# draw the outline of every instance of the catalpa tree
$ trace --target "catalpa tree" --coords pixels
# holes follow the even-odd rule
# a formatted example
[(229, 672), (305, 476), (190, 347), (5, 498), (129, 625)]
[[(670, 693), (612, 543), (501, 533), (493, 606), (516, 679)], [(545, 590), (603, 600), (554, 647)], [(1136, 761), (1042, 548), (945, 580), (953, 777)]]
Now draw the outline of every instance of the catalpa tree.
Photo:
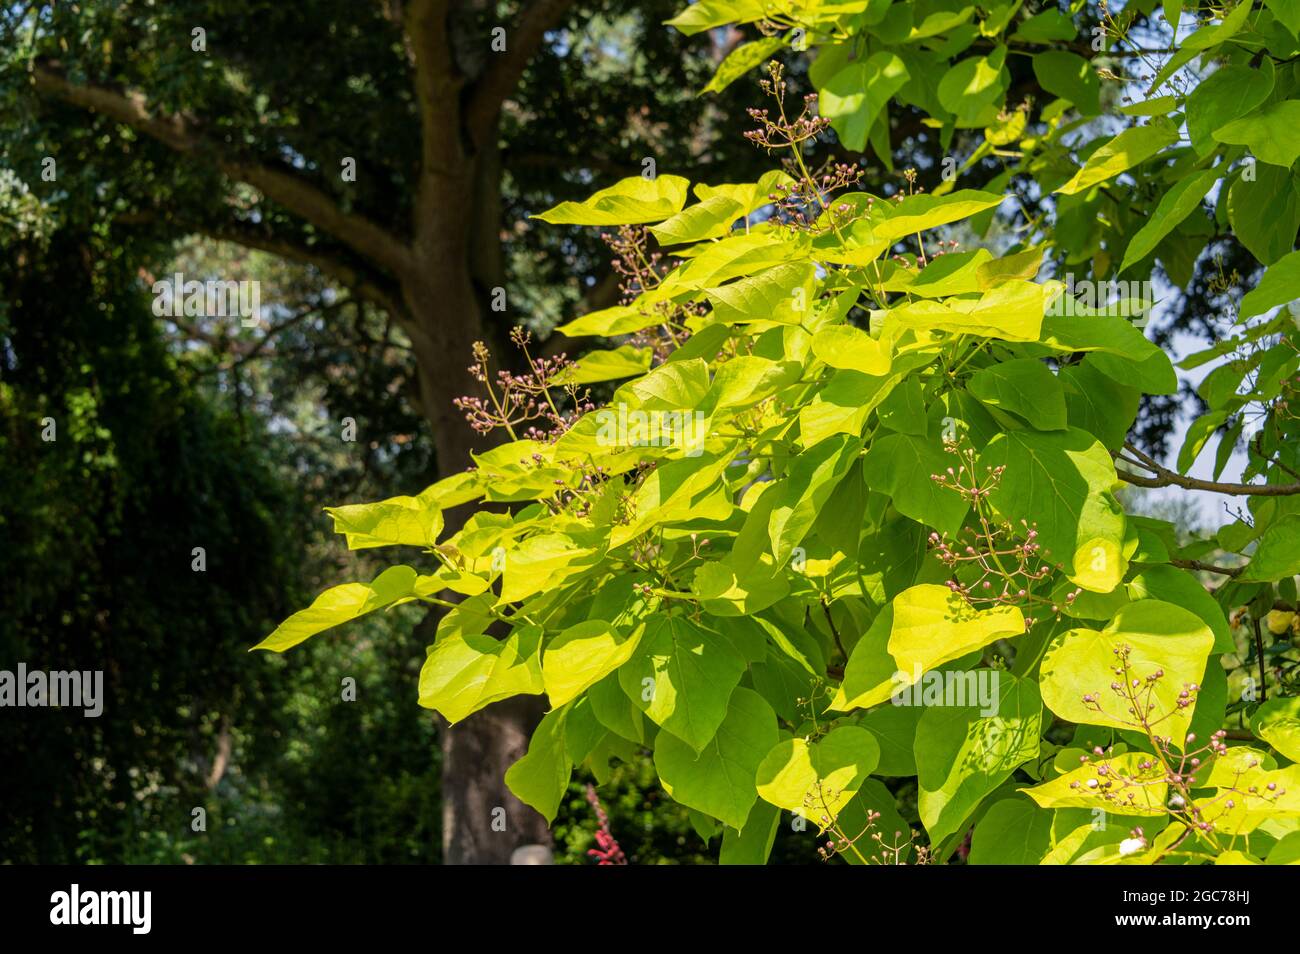
[[(1181, 8), (1024, 9), (1019, 0), (976, 8), (957, 0), (699, 0), (672, 21), (685, 34), (732, 26), (753, 35), (722, 62), (710, 89), (758, 78), (765, 98), (748, 138), (773, 156), (773, 170), (756, 183), (700, 185), (674, 174), (633, 178), (536, 216), (551, 226), (603, 229), (624, 284), (625, 301), (562, 326), (562, 334), (605, 344), (575, 360), (526, 355), (527, 374), (496, 372), (485, 348), (472, 357), (482, 392), (459, 402), (473, 427), (506, 436), (470, 468), (414, 496), (336, 508), (331, 515), (351, 548), (414, 544), (428, 560), (327, 591), (260, 644), (276, 652), (364, 613), (416, 599), (447, 608), (421, 674), (418, 701), (454, 722), (507, 696), (544, 693), (551, 708), (505, 781), (520, 799), (552, 818), (575, 769), (606, 779), (612, 761), (650, 752), (664, 790), (719, 840), (722, 863), (764, 863), (781, 823), (810, 830), (809, 853), (856, 863), (1151, 863), (1293, 861), (1300, 855), (1300, 721), (1292, 627), (1300, 562), (1300, 448), (1295, 404), (1300, 337), (1291, 304), (1300, 294), (1294, 162), (1300, 154), (1300, 2)], [(1213, 348), (1180, 359), (1184, 371), (1211, 366), (1198, 385), (1204, 405), (1170, 466), (1129, 438), (1143, 395), (1175, 395), (1180, 381), (1171, 357), (1143, 333), (1155, 297), (1175, 296), (1214, 242), (1236, 243), (1253, 257), (1251, 275), (1224, 269), (1212, 290), (1222, 315)], [(1170, 522), (1127, 512), (1124, 503), (1158, 487), (1236, 495), (1244, 504), (1217, 533), (1191, 539)], [(889, 171), (900, 136), (944, 173), (927, 191), (911, 168), (868, 179), (863, 149)], [(801, 97), (774, 56), (804, 63), (815, 92)], [(443, 511), (475, 502), (480, 507), (455, 534), (443, 534)], [(845, 154), (813, 169), (810, 147), (833, 136)], [(1189, 473), (1217, 436), (1212, 478)]]

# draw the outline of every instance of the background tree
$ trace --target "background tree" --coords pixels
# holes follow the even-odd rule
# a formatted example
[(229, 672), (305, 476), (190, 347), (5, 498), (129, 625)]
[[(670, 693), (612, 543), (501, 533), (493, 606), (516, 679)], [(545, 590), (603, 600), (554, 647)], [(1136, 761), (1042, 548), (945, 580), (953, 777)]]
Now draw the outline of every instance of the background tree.
[[(175, 239), (194, 232), (306, 265), (352, 302), (331, 304), (326, 334), (349, 354), (367, 347), (374, 317), (348, 322), (337, 314), (383, 313), (409, 358), (399, 363), (402, 396), (424, 421), (437, 474), (462, 470), (476, 441), (451, 402), (472, 389), (467, 367), (474, 340), (505, 341), (504, 329), (523, 319), (543, 328), (571, 312), (611, 301), (617, 290), (596, 237), (574, 242), (529, 228), (525, 214), (585, 189), (590, 182), (640, 170), (646, 157), (665, 169), (686, 161), (744, 173), (742, 143), (716, 129), (731, 113), (693, 95), (712, 70), (718, 50), (683, 57), (673, 32), (661, 26), (672, 4), (412, 2), (221, 2), (11, 5), (1, 15), (6, 50), (2, 94), (15, 119), (3, 134), (3, 158), (70, 228)], [(493, 781), (520, 751), (533, 712), (507, 707), (443, 734), (449, 784), (443, 788), (448, 860), (504, 860), (514, 843), (545, 838), (536, 818)], [(493, 837), (484, 805), (509, 807), (511, 837)], [(42, 179), (46, 158), (55, 160), (56, 180)]]

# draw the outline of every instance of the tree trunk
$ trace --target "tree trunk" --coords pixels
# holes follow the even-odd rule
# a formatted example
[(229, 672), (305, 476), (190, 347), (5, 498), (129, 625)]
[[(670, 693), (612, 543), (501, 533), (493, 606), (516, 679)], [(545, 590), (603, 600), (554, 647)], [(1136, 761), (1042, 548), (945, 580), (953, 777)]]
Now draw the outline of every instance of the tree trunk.
[[(474, 282), (470, 249), (476, 218), (484, 213), (476, 206), (472, 172), (463, 188), (449, 190), (439, 210), (439, 225), (417, 249), (417, 267), (403, 284), (403, 299), (409, 313), (407, 324), (419, 369), (419, 400), (433, 431), (439, 474), (446, 477), (470, 467), (476, 436), (453, 405), (455, 397), (478, 394), (481, 387), (469, 373), (474, 341), (485, 340), (499, 359), (503, 357), (485, 313), (485, 293), (491, 293)], [(528, 844), (550, 844), (550, 833), (544, 818), (514, 797), (503, 783), (506, 770), (526, 752), (528, 741), (544, 710), (540, 698), (525, 697), (499, 702), (453, 726), (442, 724), (442, 852), (444, 864), (506, 864), (515, 848)], [(447, 512), (447, 533), (455, 532), (467, 515), (462, 512)], [(425, 622), (432, 643), (432, 630), (442, 613), (434, 608)]]
[[(411, 0), (384, 5), (384, 14), (403, 29), (421, 117), (421, 163), (412, 212), (412, 242), (339, 203), (333, 194), (278, 160), (257, 163), (242, 153), (226, 152), (186, 115), (157, 113), (145, 96), (109, 87), (71, 81), (57, 62), (43, 57), (33, 63), (32, 80), (36, 91), (119, 122), (181, 154), (216, 168), (334, 238), (350, 251), (341, 259), (237, 215), (207, 234), (317, 267), (400, 319), (410, 338), (419, 370), (418, 403), (432, 428), (439, 474), (446, 477), (468, 468), (474, 435), (452, 403), (459, 396), (476, 394), (480, 387), (469, 372), (474, 341), (485, 340), (498, 360), (506, 359), (500, 328), (488, 321), (488, 297), (506, 280), (501, 235), (501, 165), (496, 128), (502, 102), (513, 93), (528, 62), (563, 18), (571, 0), (544, 0), (523, 6), (506, 52), (488, 55), (475, 26), (474, 4)], [(502, 704), (444, 733), (444, 858), (451, 863), (506, 862), (515, 846), (549, 840), (543, 820), (510, 796), (501, 777), (522, 752), (540, 714), (539, 700)], [(494, 825), (493, 808), (506, 809), (505, 831)], [(346, 260), (353, 253), (366, 261), (368, 268), (359, 271)], [(455, 514), (446, 514), (448, 533), (460, 527)], [(401, 285), (401, 301), (392, 300), (390, 280)], [(460, 50), (451, 40), (453, 33), (462, 37)]]
[(552, 843), (546, 819), (514, 797), (502, 781), (507, 768), (525, 754), (531, 732), (542, 716), (542, 697), (518, 696), (492, 705), (442, 732), (443, 775), (441, 792), (443, 864), (508, 864), (514, 850), (524, 845)]

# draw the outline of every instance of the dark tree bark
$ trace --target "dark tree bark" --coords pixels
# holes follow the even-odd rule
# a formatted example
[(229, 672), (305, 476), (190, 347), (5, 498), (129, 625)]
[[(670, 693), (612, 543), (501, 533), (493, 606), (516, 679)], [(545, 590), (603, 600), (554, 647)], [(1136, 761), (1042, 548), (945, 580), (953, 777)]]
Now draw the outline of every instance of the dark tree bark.
[(530, 733), (542, 716), (541, 697), (519, 696), (488, 707), (442, 734), (443, 766), (454, 766), (454, 772), (444, 768), (442, 799), (443, 864), (506, 864), (515, 849), (526, 844), (550, 845), (551, 837), (545, 818), (516, 799), (502, 783), (504, 772), (526, 752)]

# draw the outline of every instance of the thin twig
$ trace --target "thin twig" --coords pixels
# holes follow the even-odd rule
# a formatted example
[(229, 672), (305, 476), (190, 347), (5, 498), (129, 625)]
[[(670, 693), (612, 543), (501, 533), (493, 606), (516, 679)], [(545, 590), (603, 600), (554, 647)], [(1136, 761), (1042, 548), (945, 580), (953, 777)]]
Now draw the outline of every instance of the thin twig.
[(1252, 613), (1252, 618), (1260, 680), (1260, 701), (1264, 702), (1267, 698), (1266, 691), (1266, 670), (1264, 654), (1264, 647), (1261, 628), (1258, 617)]
[(1178, 559), (1171, 559), (1171, 564), (1180, 568), (1204, 571), (1234, 577), (1241, 573), (1244, 567), (1225, 567), (1196, 560)]
[(849, 656), (843, 644), (839, 633), (833, 621), (828, 603), (823, 602), (822, 605), (825, 616), (836, 643), (842, 655), (847, 660)]

